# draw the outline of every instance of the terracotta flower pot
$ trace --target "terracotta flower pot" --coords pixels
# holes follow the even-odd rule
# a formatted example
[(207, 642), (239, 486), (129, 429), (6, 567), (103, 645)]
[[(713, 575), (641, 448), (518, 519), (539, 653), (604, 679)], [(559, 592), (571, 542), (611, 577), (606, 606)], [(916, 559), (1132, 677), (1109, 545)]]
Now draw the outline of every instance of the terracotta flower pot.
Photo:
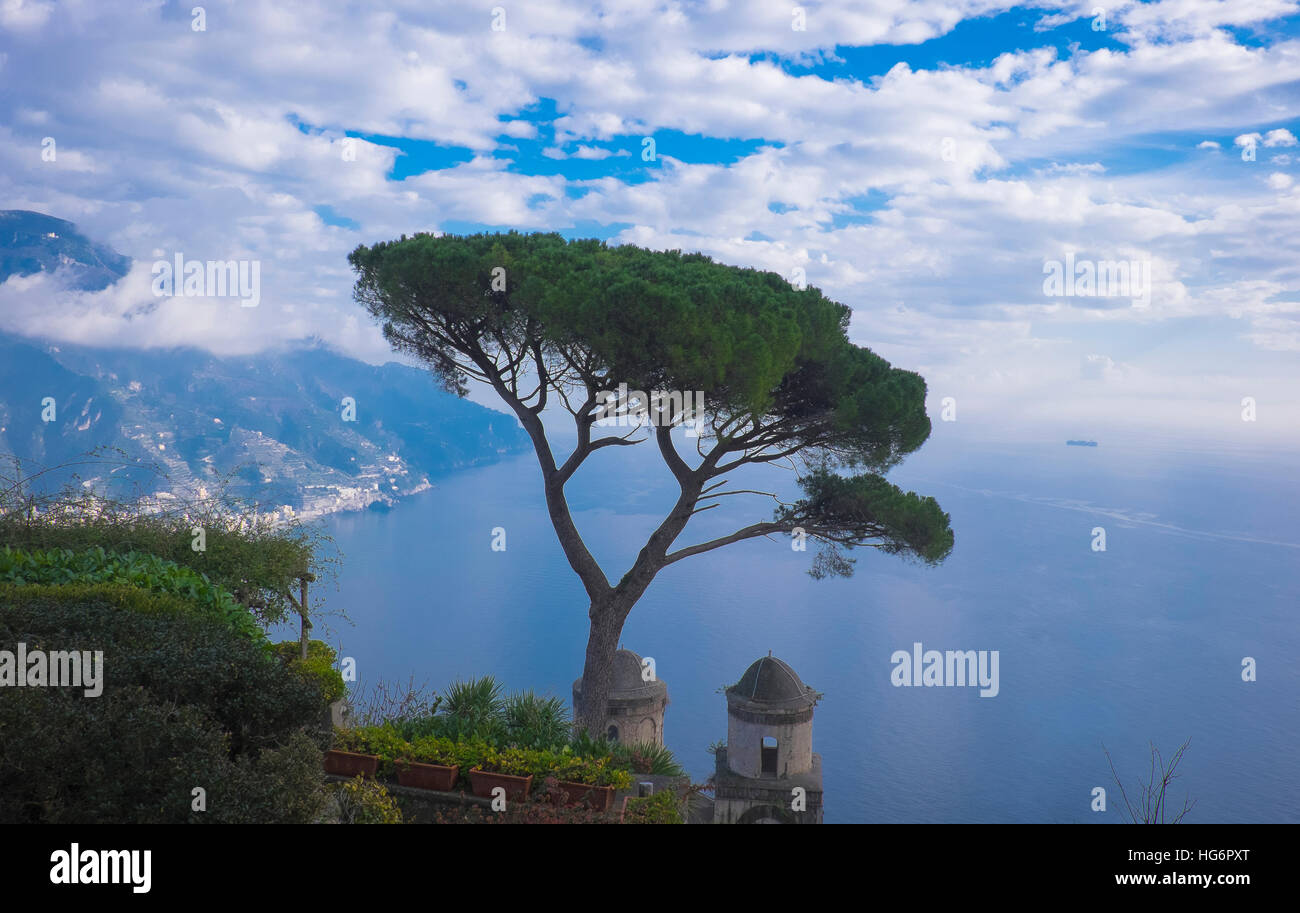
[(522, 777), (478, 770), (472, 768), (469, 773), (473, 795), (484, 798), (493, 798), (492, 791), (497, 786), (505, 788), (507, 798), (519, 801), (526, 799), (532, 784), (533, 776)]
[(559, 781), (558, 786), (564, 795), (563, 804), (569, 806), (575, 806), (581, 804), (585, 800), (592, 809), (603, 812), (610, 810), (613, 804), (615, 790), (613, 786), (599, 786), (567, 781)]
[(400, 760), (396, 764), (398, 781), (401, 786), (447, 792), (452, 791), (456, 783), (460, 766), (446, 766)]
[(330, 774), (345, 776), (349, 777), (364, 776), (373, 778), (377, 773), (380, 757), (376, 755), (370, 755), (338, 750), (330, 750), (325, 753), (324, 762), (325, 771)]

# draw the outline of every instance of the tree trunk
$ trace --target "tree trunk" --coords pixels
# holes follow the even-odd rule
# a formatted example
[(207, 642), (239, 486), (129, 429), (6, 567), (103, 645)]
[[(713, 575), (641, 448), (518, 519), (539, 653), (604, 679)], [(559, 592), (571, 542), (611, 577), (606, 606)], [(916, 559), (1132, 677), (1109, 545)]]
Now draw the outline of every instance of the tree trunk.
[(593, 604), (590, 611), (591, 622), (582, 679), (580, 707), (575, 708), (575, 721), (578, 727), (597, 737), (605, 736), (604, 722), (607, 714), (607, 706), (612, 684), (613, 659), (616, 652), (623, 625), (631, 605), (619, 606), (611, 600), (603, 605)]
[(300, 634), (300, 650), (301, 660), (306, 661), (308, 657), (309, 633), (312, 626), (308, 616), (308, 585), (306, 577), (300, 579), (300, 617), (301, 621)]

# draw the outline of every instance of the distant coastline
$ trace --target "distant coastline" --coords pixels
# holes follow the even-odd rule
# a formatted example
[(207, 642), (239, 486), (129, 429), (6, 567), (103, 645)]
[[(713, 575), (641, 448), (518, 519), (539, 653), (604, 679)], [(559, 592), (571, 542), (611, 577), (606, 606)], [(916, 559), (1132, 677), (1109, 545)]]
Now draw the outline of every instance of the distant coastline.
[(1066, 445), (1071, 446), (1098, 447), (1097, 441), (1078, 440), (1067, 440)]

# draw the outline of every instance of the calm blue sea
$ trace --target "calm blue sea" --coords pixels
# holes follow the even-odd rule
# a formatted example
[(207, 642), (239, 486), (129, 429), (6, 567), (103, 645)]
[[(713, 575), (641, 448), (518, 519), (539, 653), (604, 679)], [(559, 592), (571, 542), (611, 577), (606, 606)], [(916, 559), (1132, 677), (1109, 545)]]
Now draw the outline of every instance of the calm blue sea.
[[(898, 484), (936, 497), (952, 517), (957, 547), (943, 567), (927, 568), (864, 550), (853, 579), (814, 581), (805, 574), (812, 552), (792, 552), (788, 540), (747, 542), (678, 563), (664, 572), (635, 609), (624, 632), (624, 645), (654, 659), (670, 690), (666, 741), (698, 781), (712, 770), (707, 746), (726, 735), (724, 687), (770, 649), (825, 695), (816, 712), (813, 741), (824, 763), (827, 822), (1120, 822), (1121, 814), (1103, 748), (1109, 749), (1130, 791), (1147, 771), (1149, 741), (1167, 754), (1190, 738), (1176, 793), (1197, 800), (1190, 822), (1300, 821), (1300, 628), (1296, 611), (1300, 585), (1300, 483), (1294, 455), (1196, 451), (1134, 439), (1067, 448), (1063, 437), (1012, 444), (966, 439), (937, 427), (935, 437), (891, 476)], [(461, 677), (492, 673), (513, 688), (529, 687), (567, 697), (582, 667), (587, 604), (548, 523), (532, 454), (448, 478), (390, 512), (336, 515), (326, 525), (344, 555), (338, 590), (327, 597), (353, 624), (330, 618), (330, 640), (356, 660), (362, 681), (415, 679), (436, 688)], [(649, 444), (596, 453), (568, 489), (579, 527), (612, 579), (621, 574), (672, 499), (676, 487)], [(896, 688), (890, 683), (891, 653), (920, 641), (926, 649), (999, 650), (1000, 694), (982, 699), (974, 688)], [(700, 517), (682, 542), (700, 541), (771, 515), (769, 499), (735, 497)], [(792, 493), (790, 472), (774, 469), (737, 482)], [(1108, 788), (1109, 810), (1090, 810), (1095, 786)], [(1242, 682), (1242, 658), (1255, 658), (1259, 680)], [(506, 529), (506, 552), (491, 551), (492, 528)], [(1107, 551), (1091, 549), (1096, 526), (1105, 528)]]

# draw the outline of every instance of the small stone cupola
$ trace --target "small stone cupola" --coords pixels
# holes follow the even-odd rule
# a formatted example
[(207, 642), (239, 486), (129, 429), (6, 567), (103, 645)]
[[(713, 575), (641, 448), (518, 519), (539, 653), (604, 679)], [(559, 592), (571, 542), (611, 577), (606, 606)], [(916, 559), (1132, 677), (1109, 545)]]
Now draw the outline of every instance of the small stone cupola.
[(814, 707), (822, 695), (806, 685), (788, 664), (769, 654), (750, 665), (738, 682), (725, 690), (728, 713), (727, 741), (716, 754), (714, 823), (820, 823), (822, 819), (822, 785), (821, 758), (812, 751), (812, 726)]
[[(647, 681), (644, 676), (645, 667), (642, 657), (630, 650), (620, 649), (614, 655), (612, 682), (605, 715), (604, 734), (612, 741), (627, 743), (648, 743), (662, 745), (665, 710), (669, 702), (666, 683), (656, 678)], [(573, 684), (573, 705), (576, 710), (581, 707), (581, 678)]]
[(812, 729), (813, 709), (820, 695), (805, 684), (788, 664), (770, 655), (754, 662), (737, 683), (726, 691), (728, 707), (728, 761), (731, 770), (742, 776), (754, 778), (775, 778), (804, 773), (812, 769)]

